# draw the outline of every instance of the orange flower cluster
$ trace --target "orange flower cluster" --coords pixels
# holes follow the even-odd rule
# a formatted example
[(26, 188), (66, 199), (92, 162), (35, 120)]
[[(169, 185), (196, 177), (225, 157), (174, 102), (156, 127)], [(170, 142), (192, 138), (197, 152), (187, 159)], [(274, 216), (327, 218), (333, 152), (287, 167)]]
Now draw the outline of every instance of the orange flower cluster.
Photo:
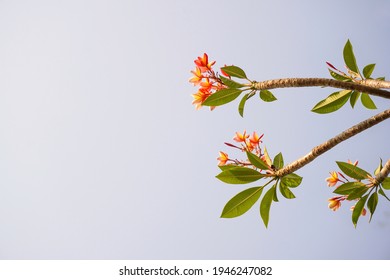
[[(218, 76), (212, 68), (216, 61), (209, 62), (208, 56), (205, 52), (202, 57), (198, 57), (194, 62), (196, 66), (195, 70), (191, 71), (193, 75), (189, 80), (189, 82), (194, 84), (194, 86), (199, 86), (198, 92), (192, 95), (194, 99), (192, 103), (196, 109), (200, 109), (207, 98), (215, 92), (221, 89), (226, 88)], [(228, 75), (221, 70), (221, 73), (228, 77)], [(211, 111), (216, 107), (210, 107)]]
[[(327, 184), (330, 188), (331, 187), (335, 186), (336, 188), (339, 186), (336, 186), (339, 181), (343, 184), (349, 181), (341, 172), (337, 172), (333, 171), (331, 172), (330, 173), (330, 177), (326, 178)], [(328, 203), (328, 208), (334, 211), (338, 210), (341, 206), (341, 202), (347, 199), (349, 197), (346, 195), (342, 195), (340, 196), (336, 196), (329, 199), (328, 198), (329, 205)], [(364, 207), (361, 214), (361, 216), (365, 216), (367, 211)], [(354, 163), (353, 163), (349, 160), (348, 159), (348, 163), (352, 164), (357, 167), (358, 161)], [(352, 212), (355, 206), (352, 206), (350, 209)], [(339, 178), (341, 177), (342, 179)]]
[[(259, 136), (256, 131), (251, 135), (247, 134), (245, 130), (243, 133), (236, 132), (235, 137), (232, 139), (236, 142), (240, 144), (240, 146), (235, 145), (230, 143), (224, 143), (228, 146), (241, 150), (243, 152), (252, 152), (264, 160), (268, 164), (265, 158), (265, 156), (262, 152), (260, 147), (260, 143), (262, 143), (262, 138), (264, 134)], [(240, 166), (250, 165), (250, 163), (246, 161), (241, 161), (234, 159), (229, 158), (227, 153), (221, 151), (217, 159), (219, 162), (219, 166), (225, 165), (229, 162), (236, 165), (242, 165)]]

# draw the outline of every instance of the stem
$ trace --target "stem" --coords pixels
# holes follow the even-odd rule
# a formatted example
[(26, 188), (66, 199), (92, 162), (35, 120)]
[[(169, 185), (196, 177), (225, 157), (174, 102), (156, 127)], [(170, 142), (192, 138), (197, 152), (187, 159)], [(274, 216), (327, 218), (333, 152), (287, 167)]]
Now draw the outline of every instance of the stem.
[[(306, 155), (293, 162), (281, 169), (274, 173), (278, 177), (282, 177), (295, 171), (306, 165), (322, 154), (328, 151), (340, 143), (369, 128), (385, 120), (390, 117), (390, 109), (388, 109), (363, 121), (353, 126), (334, 137), (323, 143), (315, 147)], [(382, 170), (380, 175), (384, 169), (383, 176), (387, 176), (390, 170), (390, 162), (388, 161), (385, 166)], [(387, 169), (384, 168), (387, 166)]]
[(327, 86), (331, 87), (368, 93), (369, 94), (385, 98), (390, 99), (390, 92), (379, 88), (390, 88), (390, 81), (370, 80), (372, 79), (359, 81), (358, 83), (354, 82), (345, 82), (332, 79), (322, 78), (285, 78), (283, 79), (278, 79), (270, 80), (259, 82), (254, 81), (251, 85), (253, 89), (258, 90), (279, 88), (294, 87), (313, 87), (320, 86), (322, 87)]
[(378, 184), (382, 182), (383, 182), (383, 181), (390, 173), (390, 158), (383, 167), (379, 174), (375, 177), (375, 179)]

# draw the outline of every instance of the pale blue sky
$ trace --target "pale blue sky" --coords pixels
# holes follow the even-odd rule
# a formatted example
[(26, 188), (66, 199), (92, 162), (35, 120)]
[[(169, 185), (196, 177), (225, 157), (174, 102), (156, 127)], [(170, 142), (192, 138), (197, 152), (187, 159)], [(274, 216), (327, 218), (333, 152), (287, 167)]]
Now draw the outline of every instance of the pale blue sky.
[(351, 222), (348, 203), (335, 213), (327, 209), (327, 199), (333, 195), (325, 180), (329, 171), (336, 169), (335, 161), (358, 160), (361, 168), (374, 169), (380, 157), (389, 158), (388, 140), (389, 122), (385, 122), (337, 147), (297, 173), (304, 177), (302, 185), (296, 191), (297, 200), (283, 200), (272, 206), (269, 228), (265, 229), (258, 213), (258, 204), (241, 218), (219, 219), (224, 203), (247, 186), (226, 185), (216, 179), (218, 151), (227, 149), (222, 143), (231, 140), (235, 132), (244, 130), (265, 133), (264, 142), (271, 154), (282, 152), (286, 162), (291, 162), (335, 134), (388, 107), (388, 101), (374, 98), (379, 110), (365, 111), (359, 103), (353, 111), (348, 105), (333, 115), (316, 115), (309, 110), (334, 89), (286, 89), (273, 91), (279, 100), (271, 105), (253, 99), (247, 105), (245, 117), (241, 118), (237, 112), (238, 101), (210, 112), (206, 108), (196, 112), (190, 102), (196, 89), (188, 83), (194, 59), (205, 52), (219, 65), (232, 64), (241, 66), (253, 80), (287, 77), (328, 77), (325, 60), (343, 68), (342, 49), (347, 39), (351, 40), (360, 66), (377, 62), (374, 76), (390, 76), (389, 59), (390, 1), (381, 1), (149, 1), (1, 1), (0, 8), (0, 259), (390, 259), (390, 204), (381, 199), (371, 225), (363, 217), (355, 230)]

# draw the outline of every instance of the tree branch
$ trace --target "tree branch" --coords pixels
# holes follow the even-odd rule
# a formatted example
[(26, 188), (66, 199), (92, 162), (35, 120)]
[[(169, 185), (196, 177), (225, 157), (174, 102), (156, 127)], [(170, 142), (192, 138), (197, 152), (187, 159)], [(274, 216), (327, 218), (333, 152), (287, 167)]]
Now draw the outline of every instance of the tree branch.
[(384, 179), (389, 175), (390, 171), (390, 158), (383, 167), (380, 172), (375, 178), (376, 182), (380, 183), (383, 182)]
[(364, 80), (357, 82), (345, 82), (332, 79), (322, 78), (286, 78), (282, 79), (267, 80), (260, 82), (252, 82), (252, 89), (258, 90), (279, 88), (294, 87), (314, 87), (318, 86), (327, 87), (331, 87), (368, 93), (369, 94), (385, 98), (390, 99), (390, 91), (384, 90), (379, 88), (390, 88), (390, 81), (370, 80)]
[[(355, 125), (332, 138), (320, 145), (313, 148), (308, 154), (297, 160), (293, 162), (281, 169), (275, 172), (276, 177), (282, 177), (295, 171), (306, 165), (322, 154), (326, 152), (334, 147), (338, 144), (369, 128), (385, 120), (390, 117), (390, 109), (388, 109), (363, 121)], [(385, 166), (390, 165), (388, 161)], [(387, 175), (388, 173), (382, 176)]]

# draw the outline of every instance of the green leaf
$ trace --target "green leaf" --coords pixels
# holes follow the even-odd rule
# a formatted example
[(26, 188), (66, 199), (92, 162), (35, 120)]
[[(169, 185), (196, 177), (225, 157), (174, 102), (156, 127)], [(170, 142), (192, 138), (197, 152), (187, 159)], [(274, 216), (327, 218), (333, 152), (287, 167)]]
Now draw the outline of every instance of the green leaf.
[(349, 69), (353, 71), (353, 72), (360, 73), (357, 64), (356, 59), (354, 54), (352, 45), (350, 41), (348, 40), (344, 47), (343, 54), (344, 59), (345, 63)]
[(290, 173), (292, 174), (285, 175), (285, 176), (281, 178), (281, 183), (282, 183), (286, 186), (290, 188), (294, 188), (300, 185), (302, 181), (302, 177), (294, 173)]
[(336, 161), (337, 164), (342, 171), (348, 176), (357, 180), (360, 180), (367, 179), (370, 174), (366, 171), (352, 164), (346, 162), (342, 162)]
[(225, 77), (223, 76), (219, 76), (219, 77), (223, 83), (225, 85), (229, 88), (240, 88), (246, 86), (233, 80)]
[(241, 100), (239, 104), (238, 109), (240, 115), (242, 118), (244, 114), (244, 110), (245, 104), (247, 100), (249, 93), (247, 94), (245, 94)]
[(256, 155), (252, 153), (247, 151), (247, 153), (246, 151), (247, 157), (251, 164), (252, 164), (256, 167), (262, 170), (268, 170), (270, 168), (261, 158)]
[(352, 221), (355, 227), (356, 228), (358, 220), (361, 214), (364, 207), (366, 201), (368, 197), (368, 195), (367, 195), (363, 197), (362, 197), (356, 204), (352, 213)]
[(335, 92), (330, 95), (325, 99), (319, 102), (313, 107), (312, 112), (318, 113), (321, 114), (325, 114), (330, 113), (336, 111), (342, 107), (347, 101), (349, 98), (351, 94), (351, 90), (341, 90), (343, 91)]
[(354, 108), (355, 105), (360, 96), (360, 92), (356, 91), (353, 91), (350, 97), (350, 103), (352, 108)]
[(269, 189), (265, 194), (260, 204), (260, 214), (263, 221), (266, 227), (268, 227), (269, 217), (270, 208), (273, 200), (274, 192), (275, 185)]
[(389, 201), (390, 201), (390, 198), (387, 197), (382, 188), (381, 187), (378, 191), (378, 193), (382, 195), (384, 197)]
[(215, 177), (222, 181), (229, 184), (244, 184), (253, 182), (258, 180), (263, 177), (264, 177), (264, 175), (257, 171), (253, 169), (244, 167), (238, 167), (234, 168), (231, 168), (223, 171)]
[(372, 76), (371, 75), (373, 72), (376, 64), (369, 64), (365, 66), (363, 70), (363, 76), (367, 79), (368, 79)]
[(222, 211), (221, 218), (232, 218), (237, 217), (243, 214), (249, 210), (256, 202), (259, 198), (261, 194), (264, 187), (254, 187), (245, 190), (239, 193), (229, 200)]
[(274, 157), (273, 164), (277, 170), (283, 168), (284, 164), (282, 153), (279, 153)]
[(272, 188), (274, 189), (273, 201), (278, 202), (277, 191), (276, 184), (274, 184)]
[(361, 198), (369, 189), (369, 188), (365, 186), (363, 187), (359, 187), (354, 190), (348, 195), (347, 200), (351, 201), (357, 199)]
[(370, 211), (370, 217), (369, 222), (370, 222), (375, 211), (376, 207), (378, 203), (378, 196), (377, 192), (374, 192), (369, 198), (367, 202), (367, 206), (369, 211)]
[(247, 79), (245, 72), (240, 68), (236, 66), (226, 66), (221, 68), (225, 73), (233, 77), (235, 77), (243, 79)]
[(346, 183), (345, 183), (336, 188), (333, 193), (343, 195), (348, 195), (354, 191), (358, 188), (365, 187), (365, 184), (361, 182), (348, 182)]
[(390, 177), (386, 177), (382, 183), (381, 183), (383, 188), (387, 190), (390, 190)]
[(330, 73), (330, 74), (335, 80), (344, 81), (351, 81), (351, 79), (343, 76), (329, 69), (328, 69)]
[(364, 106), (368, 109), (377, 109), (376, 105), (375, 104), (371, 98), (367, 93), (362, 93), (361, 97), (361, 101)]
[(376, 176), (379, 174), (383, 167), (382, 164), (382, 159), (380, 159), (380, 162), (377, 168), (375, 169), (374, 174)]
[(234, 164), (226, 164), (228, 165), (224, 165), (218, 166), (222, 171), (227, 170), (233, 168), (237, 168), (238, 166)]
[(238, 89), (222, 89), (209, 96), (202, 105), (209, 106), (218, 106), (223, 105), (230, 102), (234, 100), (241, 94), (242, 90)]
[(277, 100), (277, 99), (270, 91), (266, 90), (261, 90), (259, 95), (262, 100), (266, 102), (271, 102)]
[(288, 199), (292, 199), (296, 197), (295, 196), (291, 191), (284, 183), (280, 183), (279, 188), (280, 191), (283, 196)]

